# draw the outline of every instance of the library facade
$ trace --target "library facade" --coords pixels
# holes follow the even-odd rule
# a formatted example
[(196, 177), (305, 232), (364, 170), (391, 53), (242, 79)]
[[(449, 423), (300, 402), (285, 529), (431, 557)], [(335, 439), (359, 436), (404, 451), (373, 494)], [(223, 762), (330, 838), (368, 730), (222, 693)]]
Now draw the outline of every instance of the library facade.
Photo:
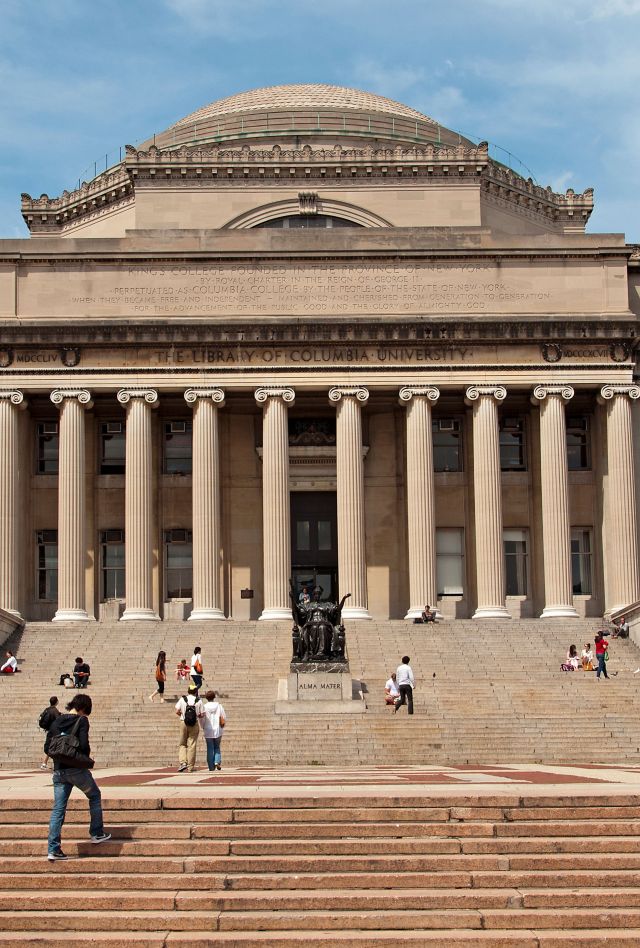
[(260, 89), (216, 101), (181, 120), (72, 192), (21, 200), (30, 237), (0, 243), (0, 607), (29, 621), (288, 619), (291, 594), (318, 584), (325, 598), (351, 593), (343, 614), (350, 619), (417, 617), (427, 603), (451, 618), (566, 617), (612, 613), (640, 600), (637, 512), (639, 387), (635, 375), (640, 307), (640, 251), (619, 234), (586, 234), (594, 194), (545, 189), (494, 158), (487, 143), (475, 144), (417, 111), (381, 96), (331, 86), (297, 85)]

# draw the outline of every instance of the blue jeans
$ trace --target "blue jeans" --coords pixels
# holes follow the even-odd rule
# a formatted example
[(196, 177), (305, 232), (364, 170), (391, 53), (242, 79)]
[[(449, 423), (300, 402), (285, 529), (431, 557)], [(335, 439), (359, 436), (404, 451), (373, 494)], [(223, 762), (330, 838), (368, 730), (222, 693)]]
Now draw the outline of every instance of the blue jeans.
[(81, 790), (89, 800), (90, 822), (90, 835), (96, 837), (104, 834), (103, 817), (101, 802), (101, 793), (94, 779), (89, 770), (77, 768), (66, 768), (54, 772), (52, 777), (54, 790), (54, 804), (51, 812), (48, 839), (48, 852), (58, 852), (61, 847), (61, 831), (65, 819), (68, 800), (74, 786)]
[(607, 672), (605, 660), (604, 653), (597, 655), (598, 659), (597, 678), (600, 678), (601, 673), (604, 673), (604, 677), (607, 678), (609, 677)]
[(206, 738), (207, 758), (208, 769), (213, 770), (215, 765), (221, 765), (221, 752), (220, 748), (221, 744), (221, 737), (213, 737), (211, 738)]
[(192, 673), (191, 678), (193, 683), (196, 687), (196, 691), (200, 689), (202, 685), (203, 676), (196, 673)]

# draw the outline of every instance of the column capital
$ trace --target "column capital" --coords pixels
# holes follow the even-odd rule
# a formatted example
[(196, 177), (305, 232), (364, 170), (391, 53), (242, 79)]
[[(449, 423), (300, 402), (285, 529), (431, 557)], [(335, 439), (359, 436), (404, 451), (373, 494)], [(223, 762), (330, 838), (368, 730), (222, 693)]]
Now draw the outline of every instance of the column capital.
[(408, 403), (415, 397), (426, 397), (431, 402), (437, 402), (440, 396), (440, 391), (437, 387), (431, 386), (405, 386), (399, 390), (399, 397), (400, 403)]
[(353, 397), (358, 401), (362, 403), (366, 403), (369, 397), (369, 390), (363, 387), (336, 386), (330, 389), (328, 395), (330, 402), (338, 402), (344, 397)]
[(149, 405), (156, 406), (158, 399), (158, 393), (155, 389), (137, 388), (131, 388), (129, 389), (120, 389), (117, 393), (117, 399), (120, 404), (127, 405), (131, 399), (139, 398), (144, 400)]
[(10, 401), (15, 406), (21, 409), (26, 408), (27, 404), (22, 391), (18, 390), (4, 389), (0, 389), (0, 399)]
[(262, 404), (266, 402), (268, 398), (273, 397), (280, 398), (287, 403), (293, 403), (295, 399), (295, 393), (294, 389), (290, 387), (268, 386), (263, 386), (255, 390), (254, 394), (256, 402)]
[(209, 399), (221, 407), (224, 405), (225, 397), (225, 391), (220, 388), (201, 388), (203, 389), (189, 388), (184, 393), (184, 398), (187, 403), (192, 404), (196, 403), (198, 399)]
[(91, 408), (93, 404), (90, 391), (83, 389), (56, 389), (50, 393), (50, 399), (53, 404), (60, 406), (64, 399), (74, 399), (87, 408)]
[(567, 384), (563, 385), (546, 385), (542, 384), (535, 387), (530, 401), (535, 405), (543, 401), (548, 397), (559, 397), (566, 402), (573, 398), (575, 393), (573, 387)]
[(491, 397), (500, 402), (504, 401), (507, 395), (507, 391), (505, 387), (501, 385), (491, 385), (477, 384), (467, 388), (465, 395), (465, 401), (470, 404), (482, 397)]
[(598, 396), (598, 401), (602, 404), (618, 395), (626, 396), (633, 401), (640, 399), (640, 386), (618, 383), (610, 383), (602, 387)]

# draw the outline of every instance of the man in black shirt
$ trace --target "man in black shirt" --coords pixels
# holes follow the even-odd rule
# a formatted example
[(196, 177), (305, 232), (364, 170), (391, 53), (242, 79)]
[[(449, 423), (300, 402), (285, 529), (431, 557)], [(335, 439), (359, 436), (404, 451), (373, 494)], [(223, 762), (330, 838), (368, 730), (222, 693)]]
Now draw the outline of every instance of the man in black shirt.
[(76, 663), (73, 671), (75, 684), (77, 688), (83, 688), (87, 686), (90, 674), (90, 667), (87, 663), (83, 661), (82, 657), (77, 657), (75, 661)]
[[(59, 717), (61, 713), (57, 706), (58, 702), (57, 696), (52, 696), (48, 707), (41, 713), (39, 720), (39, 726), (44, 729), (48, 733), (54, 721)], [(40, 767), (43, 770), (48, 770), (48, 755), (45, 751)], [(46, 738), (45, 745), (46, 747)]]
[(53, 738), (62, 734), (69, 734), (73, 728), (78, 741), (78, 751), (80, 756), (72, 760), (67, 758), (54, 758), (53, 786), (54, 790), (54, 803), (50, 818), (48, 841), (48, 860), (52, 862), (67, 859), (61, 848), (61, 831), (65, 819), (68, 800), (74, 786), (81, 790), (89, 800), (91, 842), (97, 844), (105, 842), (112, 837), (104, 831), (100, 791), (90, 771), (94, 764), (90, 756), (89, 731), (89, 723), (88, 719), (92, 709), (92, 698), (87, 695), (76, 695), (66, 707), (72, 714), (62, 714), (53, 723), (49, 729), (45, 743), (45, 754), (49, 751)]

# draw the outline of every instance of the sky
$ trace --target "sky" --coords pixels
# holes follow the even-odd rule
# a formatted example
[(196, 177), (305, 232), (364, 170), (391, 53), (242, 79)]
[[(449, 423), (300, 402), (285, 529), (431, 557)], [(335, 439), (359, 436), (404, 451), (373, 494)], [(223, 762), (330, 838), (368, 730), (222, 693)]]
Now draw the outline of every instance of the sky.
[(317, 82), (353, 87), (394, 98), (470, 137), (491, 142), (518, 157), (539, 184), (557, 191), (595, 189), (595, 208), (587, 231), (626, 233), (628, 242), (640, 242), (640, 0), (419, 0), (165, 0), (0, 0), (0, 237), (27, 237), (20, 213), (20, 193), (56, 195), (93, 176), (95, 161), (98, 169), (124, 145), (142, 141), (208, 102), (242, 91), (275, 84)]

